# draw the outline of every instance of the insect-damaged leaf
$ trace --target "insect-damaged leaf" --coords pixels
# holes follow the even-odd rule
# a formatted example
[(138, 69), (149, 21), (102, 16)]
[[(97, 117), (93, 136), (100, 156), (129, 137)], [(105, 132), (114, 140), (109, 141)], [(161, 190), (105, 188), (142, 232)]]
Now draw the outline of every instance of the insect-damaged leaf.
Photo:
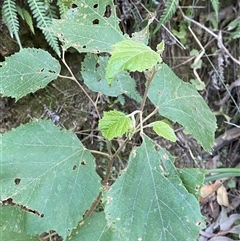
[(58, 20), (54, 19), (52, 25), (48, 29), (56, 35), (63, 42), (64, 48), (73, 47), (80, 52), (90, 52), (94, 53), (105, 52), (110, 52), (112, 45), (124, 39), (125, 39), (119, 27), (119, 20), (116, 15), (115, 7), (112, 0), (97, 1), (95, 0), (80, 0), (73, 2), (77, 7), (70, 9), (65, 15), (62, 19)]
[(155, 143), (146, 136), (143, 136), (143, 142), (141, 146), (133, 150), (130, 156), (128, 167), (121, 174), (121, 175), (111, 187), (104, 195), (104, 199), (106, 203), (105, 213), (108, 225), (121, 234), (123, 240), (143, 240), (180, 241), (178, 240), (192, 241), (197, 239), (199, 232), (204, 227), (204, 217), (202, 217), (197, 199), (187, 191), (178, 175), (177, 171), (173, 164), (173, 158), (168, 152), (163, 149), (157, 151), (155, 147)]
[(57, 78), (58, 74), (60, 73), (61, 67), (58, 61), (54, 58), (46, 51), (40, 49), (30, 48), (25, 48), (27, 49), (22, 49), (17, 53), (9, 57), (2, 63), (2, 67), (0, 69), (0, 92), (5, 96), (13, 97), (17, 100), (26, 95), (34, 92), (41, 88), (44, 88), (48, 83)]
[(0, 200), (4, 200), (11, 198), (17, 203), (37, 212), (36, 214), (28, 215), (24, 226), (29, 233), (34, 234), (38, 234), (50, 230), (54, 230), (60, 235), (65, 238), (77, 224), (98, 194), (100, 187), (100, 178), (95, 171), (95, 163), (94, 158), (88, 150), (84, 147), (75, 134), (70, 131), (61, 130), (48, 120), (35, 120), (32, 122), (21, 126), (6, 133), (2, 137), (2, 156), (0, 174)]

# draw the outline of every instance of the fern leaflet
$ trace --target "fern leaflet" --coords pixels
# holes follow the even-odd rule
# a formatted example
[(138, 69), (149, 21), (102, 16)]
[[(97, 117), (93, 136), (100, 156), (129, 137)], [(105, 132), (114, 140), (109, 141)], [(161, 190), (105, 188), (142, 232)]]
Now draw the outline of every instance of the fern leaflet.
[(179, 0), (167, 0), (166, 3), (166, 5), (163, 13), (156, 28), (153, 33), (155, 34), (161, 27), (163, 23), (164, 25), (173, 15), (176, 11), (179, 4)]
[(18, 33), (19, 31), (19, 23), (17, 15), (17, 11), (16, 4), (15, 0), (4, 0), (2, 8), (2, 16), (3, 20), (7, 26), (10, 33), (11, 37), (15, 36), (16, 39), (21, 49), (22, 47)]
[(218, 17), (219, 5), (219, 1), (217, 0), (211, 0), (211, 3), (216, 15), (216, 19), (218, 23)]
[(47, 14), (44, 4), (41, 0), (28, 0), (28, 3), (33, 15), (37, 22), (37, 27), (41, 29), (43, 34), (44, 34), (45, 38), (49, 44), (60, 57), (60, 50), (58, 40), (58, 38), (50, 32), (45, 29), (50, 26), (52, 24), (52, 20)]

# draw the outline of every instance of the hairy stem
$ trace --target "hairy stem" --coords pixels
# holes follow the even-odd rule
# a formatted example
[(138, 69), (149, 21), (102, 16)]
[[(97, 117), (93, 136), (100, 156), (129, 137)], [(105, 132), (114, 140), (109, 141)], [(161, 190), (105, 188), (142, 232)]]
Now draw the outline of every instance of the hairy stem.
[(155, 65), (152, 70), (151, 75), (148, 77), (146, 77), (146, 81), (147, 81), (144, 93), (142, 102), (140, 108), (140, 112), (136, 119), (137, 127), (139, 124), (140, 116), (143, 112), (144, 107), (146, 103), (148, 91), (149, 91), (150, 85), (157, 71)]

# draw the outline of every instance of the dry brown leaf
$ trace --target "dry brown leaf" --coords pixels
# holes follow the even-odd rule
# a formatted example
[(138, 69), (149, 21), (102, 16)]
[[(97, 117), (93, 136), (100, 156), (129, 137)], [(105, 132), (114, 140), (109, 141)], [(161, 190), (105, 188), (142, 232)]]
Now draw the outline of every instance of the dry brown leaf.
[(201, 189), (200, 193), (202, 198), (204, 199), (211, 195), (212, 194), (222, 185), (222, 181), (220, 180), (216, 180), (218, 181), (214, 181), (216, 182), (212, 184), (207, 184), (201, 188)]
[(218, 204), (222, 206), (229, 207), (229, 202), (227, 193), (226, 189), (223, 185), (221, 186), (217, 189), (217, 200)]

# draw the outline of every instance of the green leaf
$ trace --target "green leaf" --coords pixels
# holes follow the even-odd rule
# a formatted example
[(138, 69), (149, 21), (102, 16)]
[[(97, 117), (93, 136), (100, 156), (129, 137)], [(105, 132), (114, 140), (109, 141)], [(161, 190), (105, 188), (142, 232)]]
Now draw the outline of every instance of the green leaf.
[(164, 137), (164, 138), (173, 142), (177, 141), (176, 140), (176, 136), (173, 129), (172, 128), (169, 124), (164, 121), (157, 121), (153, 123), (153, 130), (160, 136)]
[(95, 170), (95, 165), (94, 158), (91, 154), (82, 144), (74, 133), (65, 130), (61, 130), (48, 120), (35, 120), (32, 122), (21, 126), (6, 133), (2, 137), (2, 156), (0, 174), (1, 201), (12, 198), (16, 204), (22, 205), (36, 212), (27, 216), (24, 226), (29, 234), (40, 234), (45, 231), (54, 230), (64, 238), (76, 227), (78, 221), (81, 220), (85, 212), (89, 208), (99, 192), (100, 186), (100, 179)]
[(157, 45), (157, 53), (162, 54), (165, 48), (165, 43), (166, 42), (162, 41)]
[(47, 52), (40, 49), (29, 48), (23, 49), (19, 52), (11, 56), (6, 58), (6, 61), (2, 63), (2, 67), (0, 69), (0, 85), (1, 87), (0, 92), (3, 96), (7, 96), (15, 98), (17, 100), (24, 96), (28, 94), (36, 91), (41, 88), (44, 88), (48, 83), (57, 78), (57, 77), (60, 72), (61, 67), (58, 61), (54, 58)]
[(94, 53), (105, 52), (110, 52), (112, 45), (124, 39), (125, 38), (122, 33), (119, 27), (119, 20), (116, 15), (115, 7), (112, 0), (106, 0), (101, 2), (93, 0), (78, 0), (73, 3), (79, 7), (77, 8), (73, 8), (68, 11), (62, 19), (58, 20), (53, 19), (53, 25), (47, 29), (52, 32), (62, 41), (64, 48), (74, 47), (76, 49), (80, 52), (90, 52)]
[(82, 221), (78, 228), (74, 230), (70, 236), (68, 237), (67, 241), (118, 241), (122, 241), (120, 233), (116, 232), (109, 227), (107, 226), (107, 222), (105, 218), (105, 213), (103, 212), (99, 212), (101, 213), (94, 213), (89, 217)]
[(130, 129), (131, 125), (131, 121), (129, 117), (128, 117), (123, 113), (116, 110), (112, 110), (114, 111), (105, 112), (103, 117), (99, 122), (99, 129), (102, 133), (104, 137), (110, 140), (114, 138), (119, 136), (120, 137), (124, 134)]
[(206, 151), (211, 151), (211, 148), (214, 144), (215, 137), (214, 135), (216, 128), (216, 118), (200, 95), (195, 88), (195, 87), (190, 84), (184, 82), (176, 76), (172, 70), (165, 64), (162, 64), (160, 69), (155, 76), (152, 81), (149, 89), (148, 96), (151, 101), (155, 106), (159, 108), (159, 114), (175, 122), (176, 121), (182, 125), (188, 133), (192, 135), (202, 146)]
[(39, 241), (39, 240), (36, 235), (35, 237), (27, 234), (25, 226), (26, 218), (29, 215), (33, 215), (23, 211), (19, 208), (21, 207), (13, 206), (0, 206), (0, 232), (1, 240), (12, 241)]
[(193, 168), (185, 168), (181, 169), (178, 169), (178, 172), (181, 179), (188, 192), (192, 194), (198, 199), (200, 196), (200, 190), (204, 183), (205, 175), (207, 172), (201, 169)]
[(82, 69), (81, 72), (84, 82), (88, 87), (90, 89), (95, 92), (99, 92), (103, 94), (108, 96), (112, 96), (116, 97), (122, 94), (126, 94), (126, 95), (140, 103), (142, 99), (140, 95), (136, 90), (136, 84), (135, 80), (130, 77), (128, 73), (124, 72), (120, 72), (120, 73), (116, 75), (111, 85), (112, 86), (108, 85), (107, 81), (105, 77), (105, 70), (108, 61), (108, 57), (104, 56), (97, 56), (93, 54), (88, 53), (85, 58), (81, 66)]
[(116, 74), (123, 70), (130, 71), (138, 71), (142, 72), (143, 71), (151, 68), (158, 63), (162, 61), (162, 60), (159, 54), (154, 51), (149, 47), (141, 43), (136, 42), (131, 40), (124, 40), (114, 45), (113, 46), (113, 50), (106, 69), (106, 77), (110, 84)]
[(27, 10), (23, 9), (22, 8), (22, 13), (24, 18), (32, 33), (35, 34), (33, 23), (32, 17)]
[(120, 232), (124, 240), (159, 240), (163, 241), (176, 240), (184, 240), (189, 241), (196, 240), (200, 231), (203, 227), (204, 219), (201, 215), (198, 202), (196, 198), (186, 190), (176, 172), (171, 159), (173, 159), (169, 153), (163, 149), (156, 151), (154, 142), (147, 137), (143, 135), (143, 142), (141, 146), (133, 150), (130, 156), (129, 163), (127, 169), (123, 171), (121, 175), (111, 187), (111, 189), (104, 194), (104, 199), (106, 203), (105, 211), (108, 224), (113, 227), (116, 231)]

